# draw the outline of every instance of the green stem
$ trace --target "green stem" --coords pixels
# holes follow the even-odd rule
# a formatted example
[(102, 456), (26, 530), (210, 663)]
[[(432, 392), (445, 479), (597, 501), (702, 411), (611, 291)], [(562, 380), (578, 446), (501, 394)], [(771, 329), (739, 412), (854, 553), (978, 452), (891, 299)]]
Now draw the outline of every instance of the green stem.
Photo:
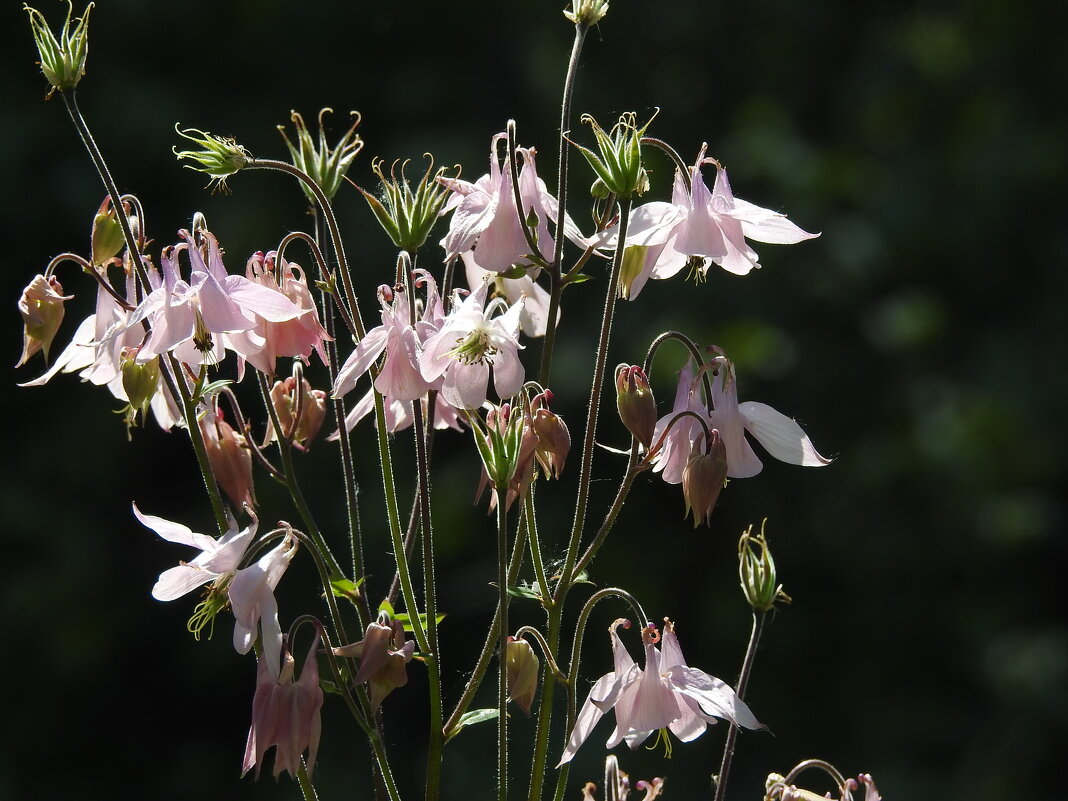
[[(767, 613), (754, 611), (751, 634), (736, 689), (738, 699), (743, 701)], [(724, 748), (720, 769), (716, 782), (714, 801), (723, 801), (730, 767), (733, 758), (738, 729), (736, 725), (730, 725)]]
[[(75, 127), (89, 154), (108, 194), (120, 225), (133, 267), (145, 292), (152, 291), (147, 270), (144, 265), (140, 249), (131, 229), (117, 186), (78, 106), (74, 89), (67, 92), (61, 90), (60, 95)], [(170, 369), (162, 371), (164, 381), (173, 398), (181, 400), (188, 433), (193, 444), (198, 463), (220, 535), (226, 534), (228, 525), (218, 486), (208, 462), (201, 432), (196, 421), (195, 405), (192, 401), (176, 360), (170, 356), (168, 363)], [(143, 323), (146, 332), (150, 329), (146, 319)]]
[(307, 772), (305, 760), (301, 756), (297, 771), (297, 779), (301, 789), (305, 801), (318, 801), (318, 796), (310, 777)]
[(498, 606), (500, 611), (499, 620), (498, 651), (499, 669), (498, 708), (498, 801), (507, 801), (508, 787), (507, 733), (507, 672), (506, 641), (508, 634), (508, 610), (510, 597), (508, 593), (507, 513), (503, 497), (505, 492), (501, 492), (497, 508), (497, 534), (499, 599)]
[(574, 521), (567, 553), (554, 599), (555, 603), (562, 604), (571, 583), (584, 527), (591, 479), (597, 422), (615, 306), (618, 282), (625, 246), (631, 202), (630, 197), (619, 200), (619, 222), (618, 245), (613, 256), (611, 273), (606, 292), (604, 311), (597, 349), (584, 438)]
[(525, 528), (533, 565), (542, 603), (546, 610), (550, 610), (553, 604), (543, 560), (537, 527), (536, 512), (534, 501), (534, 482), (529, 482), (523, 497), (523, 524)]
[(545, 338), (543, 342), (539, 372), (539, 382), (544, 386), (548, 385), (554, 349), (557, 317), (564, 285), (561, 281), (564, 233), (566, 214), (566, 196), (568, 172), (568, 144), (565, 137), (570, 127), (571, 108), (578, 62), (588, 28), (585, 24), (580, 23), (575, 25), (575, 35), (566, 75), (561, 105), (557, 195), (558, 209), (556, 224), (554, 253), (549, 272), (551, 283), (550, 302), (548, 312)]

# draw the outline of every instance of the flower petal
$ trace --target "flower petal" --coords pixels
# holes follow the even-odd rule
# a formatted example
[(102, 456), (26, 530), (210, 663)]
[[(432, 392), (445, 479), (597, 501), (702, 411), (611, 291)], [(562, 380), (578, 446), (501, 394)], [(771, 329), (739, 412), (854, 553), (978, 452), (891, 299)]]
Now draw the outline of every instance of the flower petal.
[(755, 717), (749, 708), (725, 682), (698, 669), (679, 665), (672, 668), (666, 673), (668, 681), (675, 691), (691, 698), (697, 702), (703, 714), (724, 719), (744, 728), (753, 729), (767, 729)]
[(818, 467), (830, 464), (832, 460), (822, 456), (816, 450), (810, 439), (796, 422), (766, 404), (750, 401), (739, 404), (739, 410), (743, 418), (745, 427), (772, 456), (781, 461), (802, 466)]

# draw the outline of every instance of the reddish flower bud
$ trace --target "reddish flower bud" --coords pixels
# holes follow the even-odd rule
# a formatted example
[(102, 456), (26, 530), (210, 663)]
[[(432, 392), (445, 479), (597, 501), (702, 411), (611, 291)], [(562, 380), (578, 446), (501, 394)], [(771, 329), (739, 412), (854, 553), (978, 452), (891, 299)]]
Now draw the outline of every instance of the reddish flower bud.
[(728, 468), (726, 448), (717, 429), (712, 429), (707, 442), (702, 446), (700, 440), (695, 443), (683, 473), (682, 484), (687, 516), (692, 510), (695, 528), (703, 521), (708, 525), (714, 507), (720, 493), (724, 486)]
[[(297, 380), (291, 376), (282, 381), (275, 382), (270, 394), (284, 434), (291, 434), (293, 443), (299, 447), (306, 448), (309, 441), (315, 438), (325, 418), (326, 412), (326, 391), (313, 389), (306, 379), (301, 378), (302, 396), (300, 403), (300, 417), (294, 426), (294, 416), (297, 411)], [(278, 438), (272, 423), (269, 429), (264, 446)]]
[(244, 505), (255, 506), (253, 489), (252, 464), (252, 455), (244, 436), (236, 432), (218, 413), (209, 411), (199, 423), (202, 433), (210, 467), (219, 485), (236, 507), (240, 508)]
[(552, 392), (547, 390), (533, 400), (532, 428), (537, 436), (536, 457), (548, 477), (559, 478), (571, 446), (571, 439), (567, 426), (561, 418), (548, 409), (548, 404), (552, 399)]
[(617, 407), (621, 420), (634, 437), (646, 448), (650, 446), (657, 419), (655, 399), (643, 369), (639, 366), (619, 365), (616, 370)]

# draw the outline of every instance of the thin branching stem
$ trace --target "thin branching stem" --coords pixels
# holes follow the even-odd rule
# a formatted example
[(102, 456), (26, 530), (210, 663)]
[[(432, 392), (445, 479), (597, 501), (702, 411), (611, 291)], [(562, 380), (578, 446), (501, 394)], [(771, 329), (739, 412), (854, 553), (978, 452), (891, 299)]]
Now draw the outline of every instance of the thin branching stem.
[[(739, 678), (736, 687), (736, 693), (740, 701), (744, 698), (767, 613), (754, 610), (751, 633)], [(736, 725), (731, 724), (726, 739), (719, 773), (716, 782), (714, 801), (723, 801), (725, 793), (730, 768), (734, 753), (738, 730)]]

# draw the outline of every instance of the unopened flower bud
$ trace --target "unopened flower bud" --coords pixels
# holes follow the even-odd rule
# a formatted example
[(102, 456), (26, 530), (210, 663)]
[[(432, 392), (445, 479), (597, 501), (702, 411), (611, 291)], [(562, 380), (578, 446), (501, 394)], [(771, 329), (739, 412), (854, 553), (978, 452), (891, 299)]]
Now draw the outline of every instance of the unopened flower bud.
[(94, 4), (89, 3), (71, 30), (73, 4), (68, 0), (68, 11), (58, 38), (53, 34), (44, 17), (39, 11), (28, 6), (23, 6), (30, 16), (31, 27), (40, 58), (40, 64), (42, 71), (54, 90), (65, 91), (74, 89), (84, 74), (88, 47), (87, 29), (89, 14)]
[(208, 412), (199, 423), (204, 437), (204, 442), (210, 467), (218, 483), (234, 505), (239, 508), (245, 505), (254, 506), (255, 500), (253, 492), (252, 455), (244, 436), (238, 433), (218, 413)]
[[(298, 403), (297, 392), (297, 379), (291, 376), (282, 381), (277, 381), (272, 388), (270, 395), (272, 403), (278, 416), (284, 435), (291, 436), (294, 444), (303, 447), (316, 436), (325, 418), (326, 412), (326, 391), (312, 389), (308, 381), (301, 377), (300, 419), (295, 421)], [(265, 441), (265, 445), (278, 438), (272, 423)]]
[(725, 482), (728, 466), (725, 445), (717, 429), (712, 429), (706, 443), (695, 443), (683, 472), (682, 484), (687, 514), (693, 513), (694, 525), (695, 529), (702, 521), (709, 524), (713, 509)]
[(528, 716), (537, 688), (539, 669), (539, 661), (527, 640), (508, 637), (506, 644), (507, 676), (508, 699), (515, 702)]
[(91, 239), (92, 260), (93, 266), (100, 266), (116, 256), (125, 247), (125, 241), (121, 225), (113, 208), (110, 203), (110, 197), (106, 197), (102, 203), (94, 218)]
[(646, 375), (640, 366), (628, 366), (622, 363), (616, 369), (617, 409), (622, 422), (635, 438), (646, 448), (650, 447), (657, 419), (656, 403)]
[(791, 599), (783, 590), (782, 585), (777, 583), (777, 575), (775, 563), (765, 537), (764, 529), (766, 522), (766, 517), (761, 526), (760, 534), (752, 535), (752, 524), (742, 533), (738, 546), (740, 583), (747, 600), (755, 611), (764, 612), (770, 611), (778, 600), (789, 604)]
[(22, 356), (16, 366), (21, 366), (38, 351), (42, 351), (46, 360), (50, 346), (62, 322), (64, 314), (64, 302), (74, 297), (63, 295), (63, 288), (57, 279), (53, 276), (46, 277), (38, 274), (23, 291), (18, 303), (18, 307), (24, 323), (24, 344)]
[(120, 363), (122, 374), (122, 385), (132, 409), (145, 413), (158, 388), (160, 376), (159, 357), (157, 356), (146, 362), (140, 363), (136, 361), (137, 348), (125, 348), (120, 357)]
[(541, 405), (533, 411), (532, 424), (534, 432), (537, 436), (536, 457), (547, 475), (558, 479), (562, 470), (571, 446), (571, 439), (567, 426), (561, 418), (546, 407), (552, 396), (547, 389), (542, 398)]

